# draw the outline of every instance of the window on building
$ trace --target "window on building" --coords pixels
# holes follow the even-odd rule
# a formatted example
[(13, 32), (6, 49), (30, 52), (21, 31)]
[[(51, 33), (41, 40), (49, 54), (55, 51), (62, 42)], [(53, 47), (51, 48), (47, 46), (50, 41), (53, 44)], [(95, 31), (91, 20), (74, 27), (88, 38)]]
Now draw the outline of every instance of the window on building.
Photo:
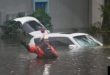
[(46, 11), (47, 6), (47, 2), (35, 2), (35, 10), (42, 9)]

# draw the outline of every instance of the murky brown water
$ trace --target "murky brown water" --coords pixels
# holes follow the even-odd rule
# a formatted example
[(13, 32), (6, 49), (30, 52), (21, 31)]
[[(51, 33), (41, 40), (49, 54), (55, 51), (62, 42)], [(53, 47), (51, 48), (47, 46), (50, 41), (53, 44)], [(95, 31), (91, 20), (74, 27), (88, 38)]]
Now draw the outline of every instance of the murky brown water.
[(28, 51), (21, 45), (11, 41), (11, 42), (7, 40), (7, 41), (0, 40), (0, 75), (107, 75), (107, 66), (110, 65), (110, 48), (90, 48), (70, 50), (67, 48), (63, 47), (63, 46), (58, 48), (59, 57), (56, 59), (37, 59), (35, 55), (28, 53)]

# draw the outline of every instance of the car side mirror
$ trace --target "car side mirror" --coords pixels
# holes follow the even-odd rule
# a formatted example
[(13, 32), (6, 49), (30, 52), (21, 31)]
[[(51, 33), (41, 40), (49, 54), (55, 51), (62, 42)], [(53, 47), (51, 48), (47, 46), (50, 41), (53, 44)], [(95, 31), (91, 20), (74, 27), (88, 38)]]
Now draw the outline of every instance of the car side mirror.
[(73, 49), (78, 47), (77, 46), (73, 44), (70, 44), (69, 47), (69, 49)]

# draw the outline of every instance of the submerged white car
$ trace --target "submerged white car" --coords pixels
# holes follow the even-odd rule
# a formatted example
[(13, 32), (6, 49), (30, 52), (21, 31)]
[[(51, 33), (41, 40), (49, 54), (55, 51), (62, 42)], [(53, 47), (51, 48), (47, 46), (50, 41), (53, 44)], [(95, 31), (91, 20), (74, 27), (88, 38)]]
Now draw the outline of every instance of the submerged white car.
[[(94, 38), (90, 35), (85, 33), (74, 33), (70, 34), (58, 33), (51, 33), (47, 35), (52, 44), (55, 45), (60, 46), (60, 44), (62, 44), (69, 47), (69, 49), (78, 48), (91, 47), (103, 46), (103, 44)], [(30, 42), (34, 42), (34, 39), (40, 39), (37, 37), (33, 37)]]
[[(34, 48), (36, 44), (35, 45), (35, 41), (39, 41), (40, 39), (40, 38), (44, 37), (44, 35), (48, 36), (48, 37), (52, 44), (59, 45), (61, 43), (67, 45), (70, 49), (77, 48), (86, 47), (90, 47), (103, 46), (103, 44), (88, 34), (84, 33), (73, 33), (69, 34), (63, 33), (49, 33), (49, 32), (44, 25), (43, 26), (41, 22), (40, 24), (40, 21), (33, 17), (20, 17), (22, 18), (17, 18), (13, 20), (19, 22), (22, 24), (22, 29), (28, 34), (32, 36), (32, 37), (29, 42), (28, 45), (29, 47), (33, 47)], [(40, 28), (44, 28), (45, 30), (42, 34), (42, 31), (40, 29)]]
[(37, 36), (41, 37), (42, 35), (41, 28), (42, 28), (46, 31), (42, 33), (46, 34), (50, 33), (49, 32), (43, 24), (37, 19), (33, 17), (28, 16), (26, 17), (22, 17), (14, 19), (14, 21), (19, 22), (20, 22), (22, 26), (21, 26), (24, 32), (25, 32), (30, 35), (34, 37), (35, 36), (36, 36), (39, 37)]
[[(15, 18), (14, 21), (19, 22), (20, 22), (21, 26), (23, 31), (31, 36), (31, 37), (28, 41), (30, 42), (27, 43), (26, 41), (22, 40), (25, 42), (26, 42), (26, 43), (29, 47), (33, 47), (34, 49), (35, 45), (34, 41), (35, 40), (31, 41), (34, 37), (39, 37), (40, 38), (45, 37), (43, 36), (51, 32), (48, 31), (50, 30), (47, 30), (45, 26), (37, 19), (33, 17), (27, 16), (25, 17)], [(27, 39), (26, 37), (25, 39)]]
[[(24, 39), (21, 39), (22, 46), (23, 44), (27, 49), (29, 52), (37, 54), (37, 57), (40, 58), (54, 58), (58, 57), (58, 55), (55, 48), (50, 44), (51, 43), (45, 40), (41, 40), (43, 41), (39, 40), (42, 39), (45, 35), (49, 34), (49, 32), (43, 24), (37, 19), (33, 17), (28, 17), (30, 16), (26, 17), (22, 17), (14, 19), (14, 21), (19, 22), (20, 22), (22, 29), (25, 33), (30, 34), (28, 35), (32, 37), (30, 38), (28, 43), (26, 40), (24, 40), (28, 38), (28, 37)], [(37, 40), (36, 38), (34, 39), (33, 40), (34, 37), (41, 38)]]

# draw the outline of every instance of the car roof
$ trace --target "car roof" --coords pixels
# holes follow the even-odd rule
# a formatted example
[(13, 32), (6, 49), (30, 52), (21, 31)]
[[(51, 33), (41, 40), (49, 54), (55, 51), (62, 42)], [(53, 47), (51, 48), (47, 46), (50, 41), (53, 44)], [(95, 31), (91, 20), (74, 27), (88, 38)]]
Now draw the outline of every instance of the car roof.
[[(21, 23), (22, 28), (27, 33), (33, 36), (36, 36), (37, 33), (39, 35), (41, 31), (40, 31), (40, 28), (36, 30), (32, 27), (32, 25), (34, 26), (36, 25), (37, 26), (37, 24), (32, 24), (32, 23), (31, 24), (27, 22), (29, 22), (32, 21), (33, 23), (38, 23), (40, 27), (40, 26), (46, 30), (47, 30), (46, 27), (39, 20), (33, 17), (30, 16), (20, 17), (19, 18), (15, 18), (14, 21), (19, 22)], [(32, 25), (31, 25), (32, 24)]]
[(42, 25), (39, 20), (35, 18), (30, 16), (26, 16), (26, 17), (15, 18), (14, 21), (18, 21), (21, 22), (22, 25), (27, 22), (30, 21), (35, 21), (40, 24)]
[(47, 37), (72, 37), (84, 35), (88, 35), (89, 34), (83, 33), (73, 33), (69, 34), (63, 33), (51, 33), (47, 35), (49, 36)]

